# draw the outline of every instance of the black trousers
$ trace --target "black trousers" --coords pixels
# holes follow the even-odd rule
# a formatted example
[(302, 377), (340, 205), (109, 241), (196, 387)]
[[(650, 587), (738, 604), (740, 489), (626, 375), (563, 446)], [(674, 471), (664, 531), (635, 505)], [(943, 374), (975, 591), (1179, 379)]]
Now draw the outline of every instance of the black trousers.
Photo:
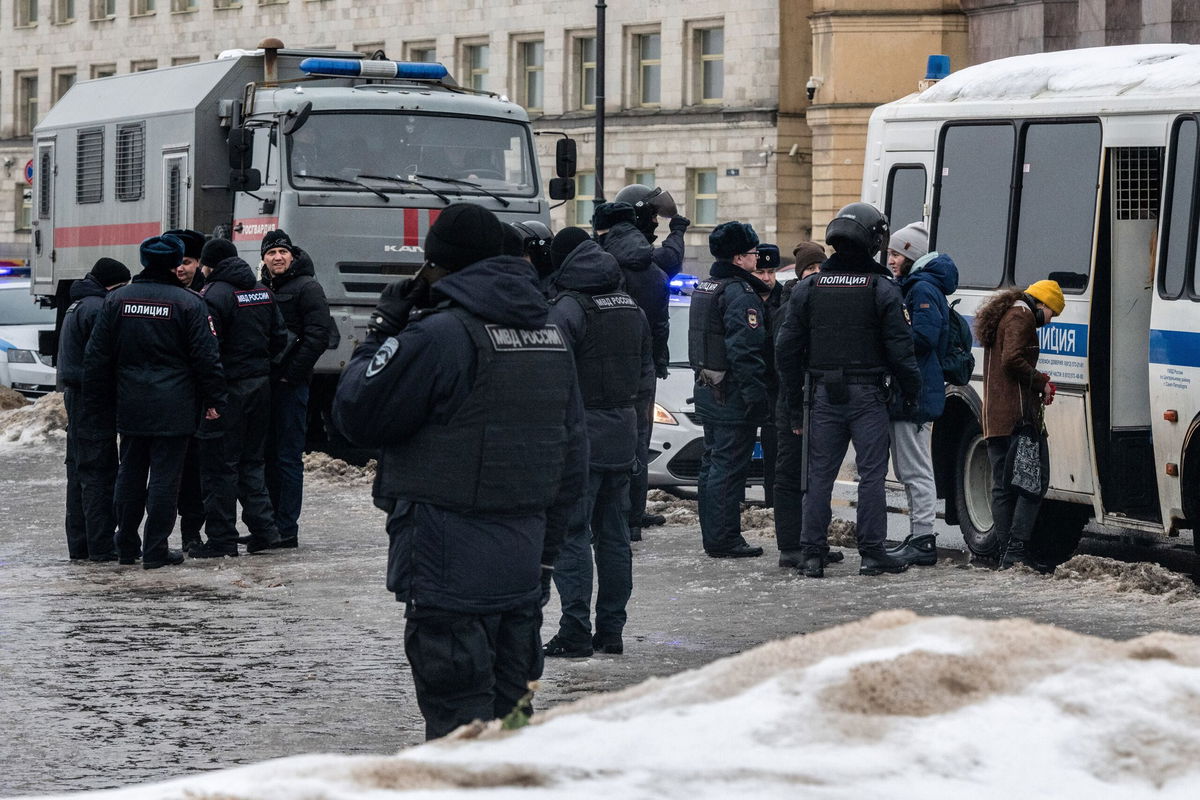
[(274, 513), (264, 478), (264, 448), (270, 420), (270, 380), (265, 377), (231, 381), (228, 385), (228, 401), (221, 419), (220, 433), (209, 438), (197, 439), (199, 446), (206, 529), (209, 541), (218, 546), (237, 549), (237, 503), (241, 503), (243, 520), (252, 535), (270, 542), (278, 541)]
[[(801, 546), (801, 535), (803, 523), (803, 437), (792, 432), (790, 428), (776, 427), (777, 453), (774, 474), (774, 520), (777, 544), (780, 551), (799, 550)], [(764, 435), (764, 457), (766, 448)]]
[(485, 721), (506, 717), (529, 690), (528, 684), (542, 675), (543, 665), (540, 632), (542, 621), (541, 608), (535, 603), (509, 611), (485, 615), (478, 615), (408, 608), (405, 633), (405, 651), (412, 670), (418, 705), (425, 719), (427, 739), (436, 739), (476, 719)]
[[(122, 435), (120, 441), (120, 464), (117, 476), (114, 499), (120, 528), (117, 539), (118, 553), (123, 558), (136, 558), (140, 549), (144, 564), (166, 562), (168, 550), (168, 538), (174, 527), (181, 474), (190, 436), (143, 437)], [(145, 516), (144, 542), (137, 534)]]
[(648, 397), (635, 401), (635, 414), (637, 421), (637, 440), (634, 470), (630, 475), (628, 526), (632, 529), (640, 529), (645, 512), (648, 489), (648, 471), (649, 449), (652, 430), (655, 394), (653, 390)]
[[(1003, 551), (1010, 538), (1025, 542), (1031, 539), (1041, 505), (1042, 499), (1028, 497), (1005, 483), (1005, 467), (1011, 440), (1010, 436), (986, 438), (988, 455), (992, 470), (993, 481), (991, 501), (995, 533), (995, 545), (998, 551)], [(1041, 467), (1048, 471), (1050, 465), (1045, 461)]]
[(194, 439), (189, 441), (183, 465), (178, 501), (178, 512), (181, 537), (184, 542), (201, 540), (201, 532), (205, 523), (205, 512), (202, 489), (200, 443)]
[(66, 527), (69, 556), (73, 559), (89, 558), (99, 560), (115, 553), (116, 520), (114, 514), (113, 497), (118, 465), (116, 436), (97, 436), (89, 430), (85, 436), (80, 431), (88, 428), (84, 420), (79, 390), (68, 386), (63, 394), (68, 418), (65, 466), (67, 474)]

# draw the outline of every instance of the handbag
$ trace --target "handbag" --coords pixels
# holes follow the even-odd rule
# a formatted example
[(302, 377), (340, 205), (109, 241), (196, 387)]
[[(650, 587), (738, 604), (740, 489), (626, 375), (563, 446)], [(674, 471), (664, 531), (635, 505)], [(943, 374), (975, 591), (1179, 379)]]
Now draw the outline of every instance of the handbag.
[[(1034, 415), (1027, 415), (1015, 428), (1010, 438), (1005, 464), (1005, 485), (1031, 499), (1042, 499), (1048, 490), (1049, 478), (1049, 452), (1042, 408), (1038, 407)], [(1036, 419), (1028, 418), (1036, 415)]]

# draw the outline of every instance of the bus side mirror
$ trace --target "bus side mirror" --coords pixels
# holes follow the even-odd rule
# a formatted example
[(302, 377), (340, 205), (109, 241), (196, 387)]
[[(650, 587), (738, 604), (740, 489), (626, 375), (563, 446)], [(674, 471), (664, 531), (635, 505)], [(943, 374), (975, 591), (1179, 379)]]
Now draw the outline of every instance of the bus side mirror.
[(574, 182), (571, 178), (563, 177), (558, 178), (554, 178), (549, 181), (548, 193), (552, 200), (569, 200), (575, 198), (575, 187)]
[(230, 129), (227, 140), (229, 166), (235, 170), (245, 170), (250, 168), (252, 161), (253, 132), (243, 127), (235, 127)]
[(260, 171), (256, 169), (233, 169), (230, 173), (228, 187), (230, 191), (234, 191), (251, 192), (260, 189), (262, 185), (262, 179)]
[(577, 168), (577, 151), (575, 139), (565, 138), (557, 141), (556, 146), (556, 173), (559, 178), (571, 178), (575, 176)]

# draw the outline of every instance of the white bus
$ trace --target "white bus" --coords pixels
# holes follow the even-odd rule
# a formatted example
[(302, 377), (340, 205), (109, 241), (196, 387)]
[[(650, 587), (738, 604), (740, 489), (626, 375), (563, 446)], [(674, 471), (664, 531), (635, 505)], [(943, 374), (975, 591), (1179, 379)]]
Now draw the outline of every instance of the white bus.
[[(1051, 278), (1061, 283), (1067, 299), (1064, 313), (1040, 331), (1040, 369), (1051, 375), (1060, 390), (1046, 414), (1051, 456), (1051, 485), (1033, 541), (1041, 556), (1060, 562), (1073, 552), (1089, 519), (1127, 531), (1173, 536), (1200, 520), (1200, 272), (1197, 268), (1200, 210), (1200, 45), (1134, 45), (1019, 56), (966, 68), (919, 93), (877, 108), (870, 120), (862, 198), (886, 211), (894, 229), (923, 218), (930, 224), (931, 247), (952, 257), (960, 269), (959, 309), (968, 319), (996, 288)], [(939, 496), (945, 497), (948, 522), (959, 524), (971, 551), (985, 553), (991, 548), (990, 469), (980, 432), (982, 351), (976, 348), (977, 373), (970, 386), (948, 388), (947, 414), (934, 425), (933, 442)]]

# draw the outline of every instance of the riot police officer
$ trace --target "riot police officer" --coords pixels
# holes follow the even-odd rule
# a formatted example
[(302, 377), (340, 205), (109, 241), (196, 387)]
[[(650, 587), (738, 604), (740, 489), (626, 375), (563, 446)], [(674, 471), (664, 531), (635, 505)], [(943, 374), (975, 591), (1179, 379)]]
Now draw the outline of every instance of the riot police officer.
[(656, 233), (659, 217), (668, 218), (669, 233), (660, 245), (653, 250), (652, 261), (671, 279), (682, 270), (684, 254), (684, 235), (692, 222), (678, 213), (676, 204), (670, 194), (658, 187), (652, 188), (642, 184), (631, 184), (621, 189), (614, 198), (614, 202), (628, 203), (633, 207), (635, 215), (635, 225), (652, 246), (658, 238)]
[(749, 545), (741, 535), (740, 514), (757, 429), (768, 417), (766, 354), (767, 336), (765, 309), (762, 298), (770, 289), (752, 274), (758, 263), (758, 236), (750, 224), (733, 221), (720, 224), (709, 234), (709, 251), (716, 258), (708, 278), (697, 285), (692, 296), (689, 333), (689, 361), (696, 374), (695, 405), (704, 427), (704, 448), (698, 481), (699, 514), (704, 548), (710, 557), (760, 557), (764, 549)]
[(342, 374), (334, 402), (334, 420), (348, 439), (362, 447), (382, 447), (373, 492), (375, 504), (386, 512), (390, 543), (387, 586), (406, 607), (405, 645), (428, 738), (436, 738), (471, 720), (504, 717), (528, 693), (528, 683), (542, 674), (541, 597), (548, 589), (563, 529), (547, 519), (562, 520), (584, 490), (587, 467), (587, 441), (573, 357), (561, 330), (548, 322), (549, 308), (529, 262), (503, 253), (505, 228), (492, 212), (472, 204), (452, 204), (443, 210), (424, 239), (426, 263), (416, 277), (385, 288), (371, 320), (371, 331)]
[[(799, 283), (788, 302), (788, 311), (776, 343), (777, 365), (795, 432), (803, 431), (808, 447), (808, 485), (804, 503), (801, 543), (803, 573), (811, 578), (824, 576), (832, 487), (851, 440), (854, 444), (859, 478), (857, 517), (858, 548), (861, 555), (860, 575), (903, 571), (908, 563), (885, 552), (886, 516), (884, 485), (889, 448), (888, 376), (906, 404), (915, 404), (922, 385), (902, 297), (885, 267), (874, 258), (888, 239), (887, 218), (867, 203), (854, 203), (842, 208), (826, 229), (826, 240), (835, 250), (816, 276)], [(794, 416), (798, 409), (808, 409), (801, 420)]]

